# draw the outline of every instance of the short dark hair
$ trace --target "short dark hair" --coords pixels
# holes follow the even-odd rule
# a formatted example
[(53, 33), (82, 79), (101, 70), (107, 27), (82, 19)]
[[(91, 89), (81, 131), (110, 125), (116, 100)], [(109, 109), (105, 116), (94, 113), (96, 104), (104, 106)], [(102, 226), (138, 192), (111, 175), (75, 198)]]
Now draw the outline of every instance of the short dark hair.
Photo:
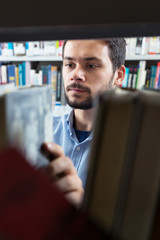
[[(124, 38), (106, 38), (108, 39), (103, 39), (104, 43), (108, 46), (109, 52), (109, 56), (113, 66), (113, 72), (114, 72), (123, 65), (124, 65), (125, 61), (126, 53), (126, 42)], [(66, 44), (68, 40), (65, 40), (63, 44), (62, 53), (62, 57), (64, 57), (64, 49)]]

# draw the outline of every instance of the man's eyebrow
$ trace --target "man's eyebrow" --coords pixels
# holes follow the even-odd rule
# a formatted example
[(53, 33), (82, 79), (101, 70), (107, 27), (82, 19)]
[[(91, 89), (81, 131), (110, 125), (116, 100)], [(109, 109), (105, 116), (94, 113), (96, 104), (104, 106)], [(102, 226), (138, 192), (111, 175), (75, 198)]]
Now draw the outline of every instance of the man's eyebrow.
[(98, 58), (93, 56), (94, 57), (88, 57), (84, 58), (84, 60), (89, 61), (95, 60), (98, 61), (102, 61)]
[[(95, 61), (100, 61), (102, 60), (98, 58), (93, 56), (94, 57), (85, 57), (84, 60), (86, 61), (90, 61), (97, 60)], [(75, 58), (71, 57), (66, 57), (68, 56), (64, 57), (64, 60), (75, 60)]]
[(64, 60), (74, 60), (74, 58), (70, 57), (64, 57)]

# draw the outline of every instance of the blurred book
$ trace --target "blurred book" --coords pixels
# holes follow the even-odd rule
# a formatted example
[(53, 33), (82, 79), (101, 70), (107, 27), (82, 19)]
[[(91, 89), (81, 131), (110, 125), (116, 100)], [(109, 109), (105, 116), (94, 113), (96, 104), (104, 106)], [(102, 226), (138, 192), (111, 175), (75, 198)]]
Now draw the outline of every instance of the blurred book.
[(21, 87), (17, 88), (13, 91), (0, 95), (0, 107), (1, 111), (0, 118), (0, 150), (9, 145), (10, 145), (15, 147), (21, 151), (32, 165), (39, 166), (47, 163), (47, 161), (40, 152), (40, 146), (43, 142), (48, 141), (52, 141), (52, 91), (51, 86), (41, 86), (37, 87)]
[[(160, 126), (159, 122), (160, 116), (160, 92), (157, 90), (133, 90), (117, 88), (113, 90), (108, 90), (105, 94), (100, 97), (98, 109), (96, 116), (94, 130), (94, 136), (91, 149), (90, 159), (86, 189), (85, 194), (84, 209), (88, 211), (89, 215), (107, 232), (114, 238), (129, 240), (156, 240), (160, 238), (160, 232), (158, 225), (160, 218), (159, 186), (160, 168), (160, 163), (159, 159), (160, 153), (159, 143), (160, 135)], [(156, 238), (152, 237), (156, 234)]]

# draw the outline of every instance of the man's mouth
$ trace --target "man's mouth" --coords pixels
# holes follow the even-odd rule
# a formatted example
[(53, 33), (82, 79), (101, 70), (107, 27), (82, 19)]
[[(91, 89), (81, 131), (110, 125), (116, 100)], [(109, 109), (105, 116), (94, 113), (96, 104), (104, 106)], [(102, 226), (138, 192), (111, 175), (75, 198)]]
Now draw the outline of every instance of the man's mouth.
[(88, 92), (88, 91), (84, 89), (74, 88), (69, 88), (69, 91), (78, 93), (87, 92)]
[(76, 93), (81, 93), (86, 92), (90, 93), (92, 91), (87, 87), (82, 86), (79, 84), (73, 83), (75, 84), (73, 84), (69, 86), (67, 86), (66, 90), (69, 91)]

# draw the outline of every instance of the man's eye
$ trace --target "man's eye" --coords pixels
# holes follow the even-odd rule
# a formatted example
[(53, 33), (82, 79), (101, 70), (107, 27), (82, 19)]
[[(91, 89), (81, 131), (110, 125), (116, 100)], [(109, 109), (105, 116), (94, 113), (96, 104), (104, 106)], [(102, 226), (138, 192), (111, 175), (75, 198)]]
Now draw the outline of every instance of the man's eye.
[(91, 69), (98, 67), (96, 65), (92, 64), (88, 64), (88, 68), (92, 68)]
[(71, 68), (73, 67), (73, 64), (71, 63), (69, 63), (65, 65), (68, 67)]

